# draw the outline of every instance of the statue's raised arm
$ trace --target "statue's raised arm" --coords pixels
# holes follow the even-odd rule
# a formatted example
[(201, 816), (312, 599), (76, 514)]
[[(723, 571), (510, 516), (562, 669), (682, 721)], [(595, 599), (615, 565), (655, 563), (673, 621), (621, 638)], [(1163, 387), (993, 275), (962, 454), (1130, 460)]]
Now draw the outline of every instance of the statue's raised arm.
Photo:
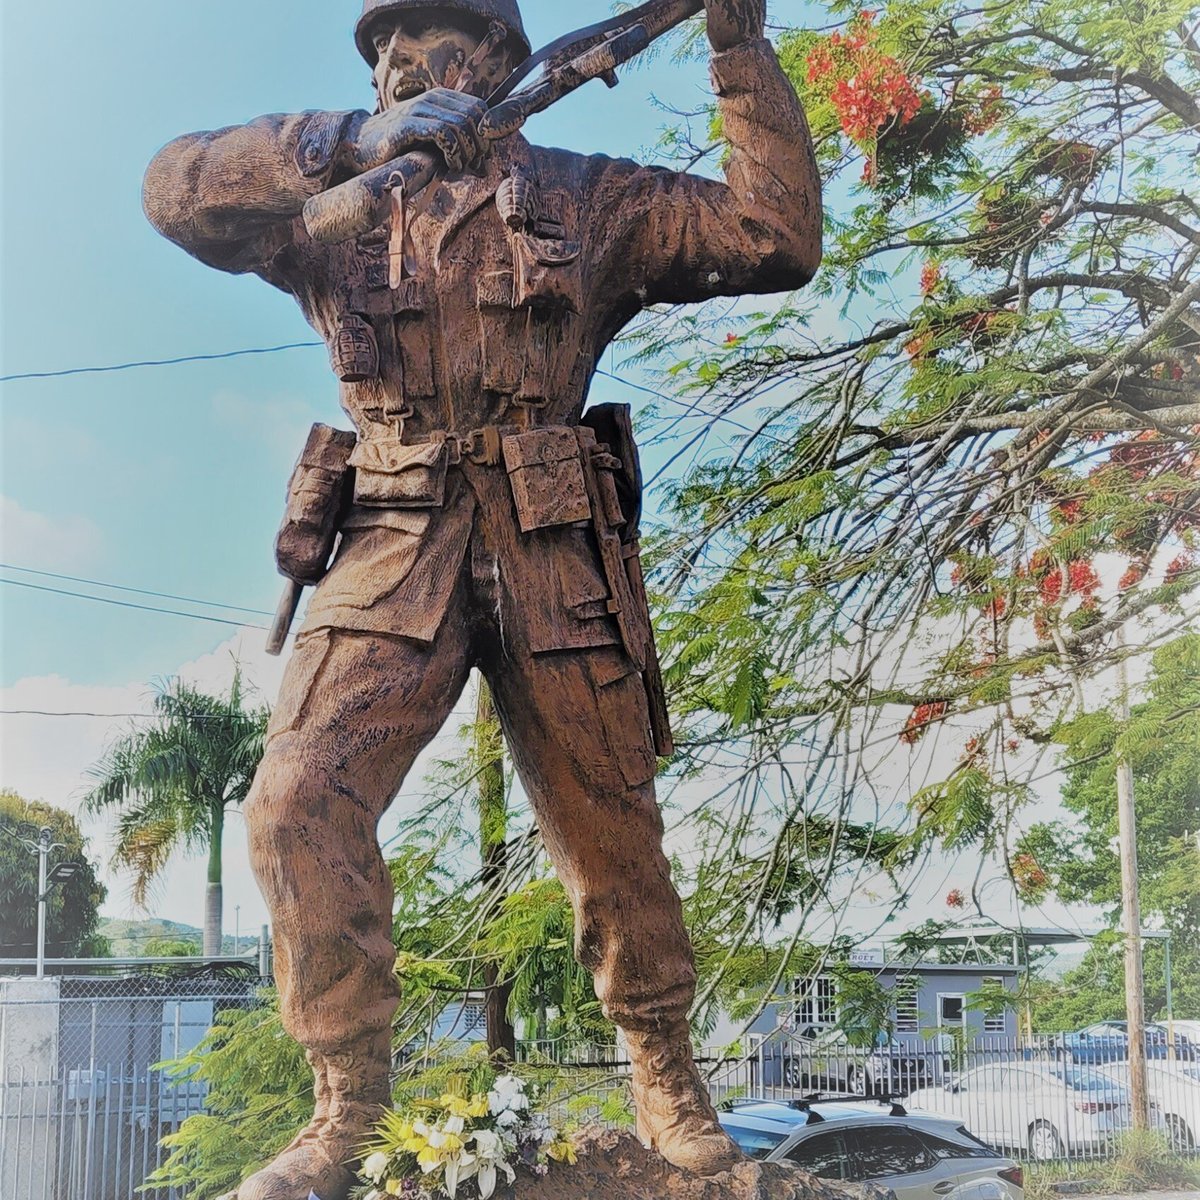
[(600, 160), (589, 189), (590, 208), (613, 232), (609, 258), (613, 276), (627, 279), (639, 303), (690, 302), (717, 296), (786, 291), (808, 284), (819, 266), (822, 252), (821, 183), (805, 112), (769, 41), (764, 38), (764, 0), (707, 0), (709, 38), (713, 48), (711, 75), (730, 152), (725, 168), (726, 182), (618, 161)]

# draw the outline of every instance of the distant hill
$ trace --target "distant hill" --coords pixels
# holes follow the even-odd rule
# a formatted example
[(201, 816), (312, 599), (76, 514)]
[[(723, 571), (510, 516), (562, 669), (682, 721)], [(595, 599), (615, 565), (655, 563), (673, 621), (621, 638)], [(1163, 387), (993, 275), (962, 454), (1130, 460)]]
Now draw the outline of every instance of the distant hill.
[[(202, 942), (202, 930), (196, 927), (163, 919), (141, 920), (104, 920), (100, 922), (98, 933), (109, 940), (112, 957), (123, 958), (147, 957), (147, 945), (153, 950), (156, 942), (191, 943), (198, 955)], [(257, 938), (244, 935), (240, 939), (240, 952), (244, 953), (257, 946)], [(222, 954), (231, 956), (237, 953), (233, 937), (226, 935), (223, 941)]]

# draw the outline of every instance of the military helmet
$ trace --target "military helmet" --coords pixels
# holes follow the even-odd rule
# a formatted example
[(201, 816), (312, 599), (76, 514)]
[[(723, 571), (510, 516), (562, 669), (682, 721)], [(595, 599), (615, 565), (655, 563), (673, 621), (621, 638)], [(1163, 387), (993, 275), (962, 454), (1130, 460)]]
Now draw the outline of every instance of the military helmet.
[(506, 26), (509, 32), (509, 41), (517, 46), (519, 59), (527, 58), (531, 52), (531, 46), (525, 31), (517, 0), (365, 0), (363, 13), (356, 28), (356, 42), (360, 52), (373, 68), (378, 59), (371, 36), (371, 29), (379, 18), (404, 11), (449, 9), (474, 16), (486, 23), (497, 21)]

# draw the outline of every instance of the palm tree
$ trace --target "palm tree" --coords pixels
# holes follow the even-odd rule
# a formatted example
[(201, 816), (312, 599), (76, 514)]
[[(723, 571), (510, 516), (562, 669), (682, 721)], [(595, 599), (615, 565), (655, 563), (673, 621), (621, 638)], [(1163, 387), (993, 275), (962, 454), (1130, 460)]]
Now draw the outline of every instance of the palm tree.
[(144, 908), (151, 887), (177, 850), (208, 852), (203, 951), (206, 957), (220, 956), (222, 945), (222, 852), (225, 821), (228, 811), (244, 802), (263, 751), (268, 712), (267, 708), (245, 708), (240, 670), (236, 671), (228, 696), (211, 696), (178, 680), (159, 687), (154, 701), (156, 723), (146, 730), (136, 730), (112, 745), (91, 773), (96, 783), (84, 802), (91, 812), (118, 810), (115, 865), (133, 873), (133, 902)]

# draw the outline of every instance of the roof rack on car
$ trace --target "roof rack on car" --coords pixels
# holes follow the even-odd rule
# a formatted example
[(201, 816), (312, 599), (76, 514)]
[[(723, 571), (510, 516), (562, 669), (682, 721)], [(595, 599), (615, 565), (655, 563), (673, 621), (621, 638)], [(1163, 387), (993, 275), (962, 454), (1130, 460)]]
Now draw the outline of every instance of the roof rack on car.
[(884, 1095), (822, 1094), (812, 1094), (789, 1102), (789, 1106), (798, 1111), (811, 1111), (810, 1106), (814, 1103), (875, 1103), (889, 1105), (889, 1115), (895, 1117), (904, 1117), (909, 1114), (897, 1097)]

